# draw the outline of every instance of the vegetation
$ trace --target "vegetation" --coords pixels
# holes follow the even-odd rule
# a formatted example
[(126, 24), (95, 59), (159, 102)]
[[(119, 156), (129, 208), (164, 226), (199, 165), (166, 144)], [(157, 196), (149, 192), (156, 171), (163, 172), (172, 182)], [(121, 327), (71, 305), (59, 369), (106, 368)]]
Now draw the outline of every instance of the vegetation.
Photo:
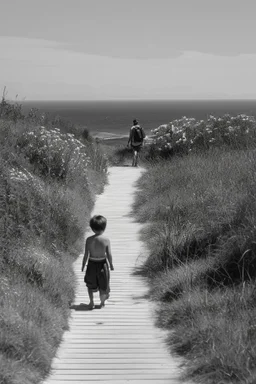
[[(256, 202), (255, 195), (256, 181), (255, 118), (242, 115), (233, 117), (226, 115), (221, 118), (210, 116), (207, 121), (183, 118), (162, 126), (152, 132), (152, 143), (145, 144), (141, 160), (148, 167), (138, 183), (139, 188), (134, 207), (134, 214), (139, 222), (145, 223), (141, 236), (148, 249), (144, 263), (136, 272), (148, 278), (150, 282), (150, 297), (157, 302), (156, 324), (169, 331), (166, 341), (172, 352), (184, 357), (184, 376), (204, 384), (229, 383), (253, 384), (256, 380), (256, 321), (256, 295), (255, 290), (256, 268)], [(3, 97), (0, 107), (0, 229), (1, 233), (0, 284), (0, 382), (4, 384), (37, 383), (46, 377), (64, 330), (68, 327), (69, 306), (74, 297), (75, 279), (71, 266), (73, 261), (82, 250), (85, 227), (93, 205), (95, 194), (101, 191), (106, 180), (107, 156), (109, 163), (116, 165), (131, 161), (132, 152), (121, 142), (109, 142), (95, 143), (87, 130), (57, 118), (53, 119), (37, 110), (32, 110), (26, 117), (18, 103), (10, 103)]]
[(0, 382), (4, 384), (31, 383), (38, 384), (49, 372), (52, 359), (61, 340), (63, 332), (68, 327), (67, 322), (70, 313), (69, 306), (74, 297), (75, 279), (71, 266), (73, 261), (83, 250), (83, 239), (87, 223), (94, 201), (95, 194), (101, 192), (106, 179), (106, 161), (97, 145), (91, 138), (87, 131), (73, 129), (73, 133), (67, 133), (72, 125), (59, 119), (48, 120), (38, 111), (32, 111), (26, 116), (22, 115), (20, 104), (10, 103), (3, 97), (0, 107), (0, 229), (1, 233), (0, 242), (1, 249), (0, 266)]
[[(217, 117), (210, 115), (207, 120), (197, 120), (193, 118), (183, 117), (162, 125), (152, 131), (150, 136), (146, 138), (144, 148), (140, 155), (140, 162), (146, 166), (152, 162), (158, 161), (162, 159), (168, 159), (174, 156), (183, 156), (192, 153), (204, 152), (213, 148), (220, 148), (227, 150), (247, 149), (256, 147), (256, 121), (254, 117), (241, 114), (233, 117), (228, 114), (221, 117)], [(132, 150), (126, 147), (127, 139), (122, 139), (118, 140), (113, 140), (103, 141), (102, 147), (109, 159), (110, 163), (116, 165), (130, 163), (132, 156)]]
[[(141, 236), (148, 249), (143, 265), (135, 272), (149, 278), (150, 282), (150, 298), (157, 302), (157, 325), (169, 330), (166, 342), (172, 352), (184, 357), (184, 377), (199, 383), (213, 384), (220, 383), (240, 383), (253, 384), (256, 380), (256, 346), (256, 297), (255, 293), (256, 267), (256, 201), (255, 197), (256, 179), (255, 124), (253, 118), (241, 117), (240, 122), (245, 122), (240, 131), (236, 128), (235, 140), (231, 129), (229, 139), (216, 145), (189, 147), (189, 151), (183, 151), (181, 156), (173, 156), (182, 152), (169, 149), (169, 160), (158, 159), (165, 158), (166, 150), (163, 140), (156, 140), (153, 146), (164, 153), (152, 162), (138, 183), (138, 192), (134, 206), (134, 214), (139, 222), (145, 223)], [(175, 140), (170, 145), (175, 149)], [(240, 134), (245, 138), (240, 141)], [(214, 122), (222, 122), (216, 118)], [(221, 132), (225, 131), (222, 125)]]
[(256, 144), (256, 121), (253, 116), (239, 115), (233, 117), (227, 114), (222, 117), (217, 117), (210, 115), (208, 119), (199, 121), (193, 118), (188, 118), (184, 117), (170, 122), (159, 127), (152, 131), (154, 142), (151, 149), (160, 152), (159, 156), (163, 157), (167, 157), (171, 155), (184, 154), (191, 152), (205, 151), (211, 148), (240, 149), (251, 148), (255, 148)]

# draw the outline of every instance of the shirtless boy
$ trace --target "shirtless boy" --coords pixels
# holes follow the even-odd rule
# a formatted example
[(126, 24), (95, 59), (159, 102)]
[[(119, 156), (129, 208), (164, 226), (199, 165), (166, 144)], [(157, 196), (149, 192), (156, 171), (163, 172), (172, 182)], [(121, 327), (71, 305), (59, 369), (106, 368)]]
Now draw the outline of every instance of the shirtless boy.
[(103, 234), (105, 230), (107, 222), (106, 218), (100, 215), (94, 215), (90, 221), (90, 226), (94, 234), (86, 239), (85, 250), (82, 266), (82, 271), (83, 271), (89, 257), (89, 259), (84, 280), (86, 284), (90, 301), (89, 305), (89, 309), (94, 309), (94, 304), (93, 293), (99, 291), (100, 299), (100, 308), (104, 307), (105, 303), (109, 296), (110, 289), (109, 284), (109, 280), (110, 276), (109, 269), (114, 270), (111, 251), (110, 240), (105, 236)]

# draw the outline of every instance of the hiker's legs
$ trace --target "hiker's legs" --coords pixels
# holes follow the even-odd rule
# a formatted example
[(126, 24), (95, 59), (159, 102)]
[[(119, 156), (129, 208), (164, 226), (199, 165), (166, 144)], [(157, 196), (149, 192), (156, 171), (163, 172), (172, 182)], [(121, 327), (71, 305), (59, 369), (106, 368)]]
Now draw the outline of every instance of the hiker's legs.
[(138, 152), (136, 149), (134, 152), (134, 166), (137, 166), (138, 164)]
[(89, 306), (93, 306), (92, 307), (94, 306), (93, 291), (92, 290), (88, 288), (88, 293), (90, 301)]
[(138, 151), (139, 150), (135, 149), (133, 151), (133, 159), (132, 166), (137, 166), (138, 162)]
[(135, 165), (135, 151), (133, 148), (133, 156), (132, 167), (136, 166)]

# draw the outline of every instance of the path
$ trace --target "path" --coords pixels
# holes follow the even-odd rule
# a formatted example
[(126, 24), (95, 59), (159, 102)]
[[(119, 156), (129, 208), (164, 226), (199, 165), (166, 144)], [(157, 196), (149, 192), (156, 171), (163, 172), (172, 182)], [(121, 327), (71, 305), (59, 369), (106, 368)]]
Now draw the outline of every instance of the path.
[[(111, 272), (111, 291), (110, 298), (106, 303), (105, 308), (91, 311), (81, 310), (72, 310), (72, 315), (70, 321), (70, 331), (66, 332), (56, 358), (53, 363), (53, 373), (44, 384), (123, 384), (127, 383), (134, 384), (179, 384), (177, 363), (170, 356), (165, 347), (163, 340), (163, 332), (153, 326), (153, 304), (142, 297), (146, 292), (146, 287), (142, 278), (130, 275), (134, 266), (139, 262), (138, 258), (142, 249), (138, 234), (140, 227), (129, 215), (135, 191), (134, 184), (142, 172), (139, 168), (123, 167), (110, 167), (109, 183), (106, 187), (104, 193), (98, 197), (95, 206), (94, 213), (106, 216), (108, 220), (106, 233), (111, 239), (115, 271)], [(88, 298), (81, 270), (82, 254), (75, 263), (74, 267), (78, 278), (78, 286), (75, 304), (88, 303)], [(99, 303), (98, 295), (96, 296), (95, 304)]]

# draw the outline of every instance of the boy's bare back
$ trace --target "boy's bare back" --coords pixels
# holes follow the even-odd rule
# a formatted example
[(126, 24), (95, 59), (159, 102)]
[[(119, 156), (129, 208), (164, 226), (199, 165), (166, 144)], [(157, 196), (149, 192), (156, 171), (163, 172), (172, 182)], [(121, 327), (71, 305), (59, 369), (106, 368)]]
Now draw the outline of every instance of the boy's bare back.
[(104, 259), (110, 255), (111, 255), (110, 244), (110, 242), (108, 238), (102, 235), (94, 235), (87, 238), (86, 242), (90, 256), (90, 260), (91, 259), (99, 260)]

